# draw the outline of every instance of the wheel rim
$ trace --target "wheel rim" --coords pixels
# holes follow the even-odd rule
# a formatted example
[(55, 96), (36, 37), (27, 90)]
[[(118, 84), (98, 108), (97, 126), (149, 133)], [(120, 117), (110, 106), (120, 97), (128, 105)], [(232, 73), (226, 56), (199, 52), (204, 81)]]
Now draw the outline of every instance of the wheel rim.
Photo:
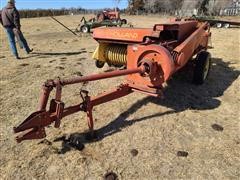
[(82, 32), (87, 33), (88, 31), (88, 27), (84, 26), (83, 28), (82, 26)]
[(227, 23), (225, 24), (224, 25), (225, 28), (229, 28), (230, 26), (231, 25)]
[(203, 73), (203, 79), (205, 80), (207, 77), (209, 71), (210, 63), (209, 59), (208, 59), (205, 65)]
[(221, 28), (222, 26), (222, 24), (220, 23), (218, 23), (216, 24), (217, 28)]

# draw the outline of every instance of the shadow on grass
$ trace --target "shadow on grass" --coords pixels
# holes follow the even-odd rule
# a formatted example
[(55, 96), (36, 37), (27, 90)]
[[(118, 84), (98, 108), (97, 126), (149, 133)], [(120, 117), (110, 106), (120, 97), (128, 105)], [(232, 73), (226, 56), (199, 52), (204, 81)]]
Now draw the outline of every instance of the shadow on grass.
[(68, 56), (79, 55), (83, 53), (87, 53), (87, 51), (83, 50), (84, 51), (72, 52), (33, 52), (26, 57), (21, 57), (21, 59), (28, 59), (36, 57), (41, 58), (48, 58), (54, 56)]
[(77, 55), (88, 52), (84, 50), (85, 51), (71, 52), (36, 52), (30, 53), (34, 55), (39, 55), (39, 56), (43, 55), (50, 56), (66, 56)]
[[(240, 71), (230, 67), (231, 63), (225, 62), (218, 58), (212, 58), (213, 65), (210, 72), (208, 79), (203, 85), (199, 86), (191, 84), (191, 72), (179, 72), (168, 82), (168, 86), (165, 90), (164, 94), (165, 98), (161, 99), (149, 96), (142, 99), (136, 101), (129, 109), (122, 113), (114, 120), (105, 126), (96, 130), (95, 129), (96, 136), (93, 141), (88, 139), (88, 133), (74, 133), (69, 136), (69, 140), (70, 138), (77, 139), (83, 144), (90, 143), (95, 141), (99, 141), (106, 137), (119, 132), (126, 127), (130, 126), (138, 122), (146, 120), (150, 120), (155, 117), (160, 117), (166, 115), (180, 112), (184, 111), (188, 109), (201, 110), (205, 110), (214, 109), (220, 106), (221, 101), (216, 98), (222, 96), (226, 89), (239, 77)], [(171, 110), (164, 112), (157, 112), (155, 114), (148, 116), (144, 116), (140, 118), (131, 120), (127, 120), (130, 115), (137, 111), (143, 106), (148, 105), (146, 104), (153, 103), (161, 106), (165, 106), (171, 109)]]

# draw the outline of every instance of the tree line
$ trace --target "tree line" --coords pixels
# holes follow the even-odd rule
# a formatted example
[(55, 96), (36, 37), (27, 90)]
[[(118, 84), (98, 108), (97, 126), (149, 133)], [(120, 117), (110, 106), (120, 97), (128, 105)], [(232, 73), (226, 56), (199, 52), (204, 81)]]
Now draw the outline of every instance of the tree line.
[(62, 8), (60, 9), (35, 9), (33, 10), (29, 9), (19, 10), (19, 11), (21, 18), (29, 18), (38, 17), (55, 16), (65, 15), (78, 14), (83, 14), (90, 13), (90, 11), (88, 11), (82, 8)]
[[(38, 9), (30, 10), (32, 9), (19, 10), (19, 11), (21, 18), (26, 18), (41, 17), (54, 16), (69, 15), (86, 14), (97, 14), (105, 9), (93, 9), (75, 8), (62, 8), (60, 9)], [(120, 10), (122, 13), (125, 13), (125, 8), (124, 10)], [(119, 10), (118, 8), (117, 9)]]
[(229, 4), (231, 4), (232, 0), (128, 0), (128, 6), (127, 11), (129, 14), (156, 13), (164, 13), (172, 15), (184, 15), (185, 13), (189, 13), (194, 10), (197, 11), (197, 14), (206, 15), (219, 15), (220, 11)]
[[(220, 11), (234, 0), (128, 0), (128, 7), (120, 12), (132, 15), (137, 14), (153, 14), (158, 13), (163, 14), (183, 16), (185, 15), (189, 15), (195, 11), (199, 15), (220, 15)], [(21, 18), (25, 18), (39, 17), (50, 16), (68, 15), (79, 14), (96, 14), (104, 9), (86, 9), (79, 7), (77, 8), (72, 8), (50, 9), (37, 9), (33, 10), (27, 9), (23, 10), (19, 10)], [(117, 5), (121, 0), (115, 0)]]

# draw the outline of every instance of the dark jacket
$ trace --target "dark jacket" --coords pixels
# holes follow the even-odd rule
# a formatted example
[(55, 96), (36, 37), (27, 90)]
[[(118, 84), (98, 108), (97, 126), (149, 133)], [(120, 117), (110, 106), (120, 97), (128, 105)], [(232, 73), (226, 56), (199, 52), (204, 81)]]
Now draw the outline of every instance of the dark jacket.
[(21, 25), (20, 24), (20, 17), (19, 13), (14, 4), (8, 3), (6, 7), (3, 8), (1, 13), (2, 23), (4, 27), (13, 28), (15, 28), (20, 29)]
[(1, 10), (0, 13), (0, 24), (4, 24), (2, 22)]

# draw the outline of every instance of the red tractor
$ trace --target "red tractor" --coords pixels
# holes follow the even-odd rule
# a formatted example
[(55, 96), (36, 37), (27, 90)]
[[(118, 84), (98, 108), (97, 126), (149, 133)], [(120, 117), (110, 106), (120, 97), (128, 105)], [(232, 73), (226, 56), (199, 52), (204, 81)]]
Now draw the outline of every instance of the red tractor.
[(97, 21), (100, 22), (106, 20), (114, 21), (119, 22), (121, 22), (123, 24), (127, 24), (127, 20), (125, 19), (121, 19), (120, 17), (120, 13), (119, 9), (112, 10), (108, 9), (109, 10), (105, 10), (98, 14), (97, 15)]
[(105, 10), (97, 14), (96, 17), (92, 18), (88, 20), (85, 19), (85, 17), (82, 17), (82, 18), (76, 29), (77, 32), (89, 33), (91, 30), (92, 29), (105, 26), (108, 27), (115, 27), (119, 26), (120, 27), (125, 24), (127, 24), (127, 20), (125, 19), (121, 19), (120, 16), (120, 12), (117, 8), (116, 10)]

